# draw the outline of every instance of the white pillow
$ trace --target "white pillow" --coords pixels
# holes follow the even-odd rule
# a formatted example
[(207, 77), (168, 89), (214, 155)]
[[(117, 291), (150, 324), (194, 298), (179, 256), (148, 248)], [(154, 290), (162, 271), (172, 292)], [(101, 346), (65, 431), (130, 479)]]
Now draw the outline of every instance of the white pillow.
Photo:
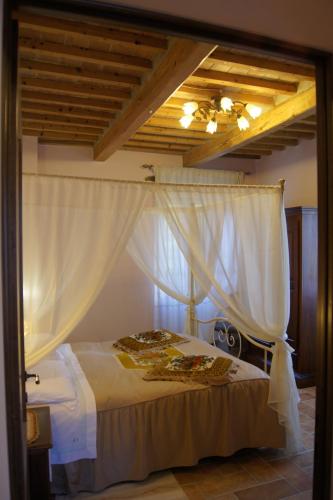
[(26, 388), (28, 395), (28, 404), (59, 403), (76, 400), (76, 394), (71, 375), (64, 361), (58, 360), (44, 360), (35, 365), (31, 372), (39, 374), (40, 380), (40, 384), (35, 384), (34, 379), (27, 379)]

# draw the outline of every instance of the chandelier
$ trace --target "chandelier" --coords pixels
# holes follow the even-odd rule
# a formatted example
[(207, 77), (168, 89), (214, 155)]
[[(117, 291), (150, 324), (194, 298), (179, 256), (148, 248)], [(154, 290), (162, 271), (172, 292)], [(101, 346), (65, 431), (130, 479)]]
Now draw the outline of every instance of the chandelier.
[(237, 124), (241, 131), (248, 129), (250, 127), (250, 123), (247, 117), (254, 119), (261, 115), (262, 110), (260, 107), (250, 103), (245, 103), (241, 101), (233, 101), (228, 97), (215, 96), (210, 99), (210, 101), (203, 101), (199, 102), (193, 101), (186, 102), (182, 107), (184, 114), (180, 120), (179, 120), (183, 128), (188, 128), (191, 124), (193, 119), (204, 120), (208, 121), (206, 129), (208, 133), (213, 134), (217, 131), (218, 123), (218, 115), (221, 114), (232, 118), (236, 118)]

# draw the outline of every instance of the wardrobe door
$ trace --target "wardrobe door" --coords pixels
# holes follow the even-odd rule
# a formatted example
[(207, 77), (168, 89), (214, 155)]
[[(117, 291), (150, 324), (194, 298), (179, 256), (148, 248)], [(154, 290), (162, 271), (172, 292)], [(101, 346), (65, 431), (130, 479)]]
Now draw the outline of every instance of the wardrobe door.
[[(290, 266), (290, 318), (287, 331), (291, 346), (297, 351), (298, 344), (299, 320), (300, 294), (300, 264), (301, 242), (301, 216), (297, 213), (293, 213), (287, 209), (286, 211), (287, 219), (287, 226), (289, 250)], [(294, 355), (294, 364), (297, 363), (297, 359)]]

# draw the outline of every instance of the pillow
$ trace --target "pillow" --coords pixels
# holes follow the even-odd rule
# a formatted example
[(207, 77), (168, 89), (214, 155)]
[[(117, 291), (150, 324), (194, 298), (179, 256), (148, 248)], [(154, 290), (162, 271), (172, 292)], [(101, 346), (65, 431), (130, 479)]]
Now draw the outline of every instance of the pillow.
[(35, 383), (34, 379), (28, 379), (26, 386), (28, 397), (28, 403), (31, 404), (56, 403), (61, 403), (76, 400), (76, 395), (70, 372), (63, 360), (44, 360), (34, 366), (35, 367), (31, 371), (38, 374), (40, 378), (40, 384)]

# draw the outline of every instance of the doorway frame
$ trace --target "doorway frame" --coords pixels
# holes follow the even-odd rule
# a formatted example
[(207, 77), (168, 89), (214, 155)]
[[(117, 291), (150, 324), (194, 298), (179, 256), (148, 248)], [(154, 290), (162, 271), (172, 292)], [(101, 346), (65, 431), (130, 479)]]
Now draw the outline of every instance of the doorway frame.
[(56, 0), (51, 3), (46, 0), (17, 0), (17, 4), (9, 0), (4, 0), (4, 20), (2, 62), (2, 114), (1, 185), (2, 207), (1, 219), (2, 249), (2, 289), (3, 297), (5, 372), (7, 390), (6, 397), (11, 496), (11, 500), (24, 500), (27, 494), (26, 469), (26, 454), (24, 420), (25, 405), (24, 400), (23, 317), (22, 306), (21, 181), (19, 116), (17, 90), (17, 59), (18, 37), (17, 22), (11, 19), (10, 11), (18, 6), (48, 9), (49, 13), (58, 12), (103, 18), (148, 30), (157, 30), (169, 35), (188, 37), (207, 42), (251, 48), (263, 53), (269, 53), (316, 64), (317, 105), (317, 166), (318, 188), (318, 322), (316, 346), (317, 367), (316, 372), (317, 397), (316, 408), (316, 427), (313, 496), (315, 500), (328, 500), (333, 490), (331, 482), (333, 423), (333, 337), (332, 333), (333, 271), (333, 143), (330, 139), (333, 135), (333, 55), (325, 52), (255, 34), (196, 21), (95, 0)]

